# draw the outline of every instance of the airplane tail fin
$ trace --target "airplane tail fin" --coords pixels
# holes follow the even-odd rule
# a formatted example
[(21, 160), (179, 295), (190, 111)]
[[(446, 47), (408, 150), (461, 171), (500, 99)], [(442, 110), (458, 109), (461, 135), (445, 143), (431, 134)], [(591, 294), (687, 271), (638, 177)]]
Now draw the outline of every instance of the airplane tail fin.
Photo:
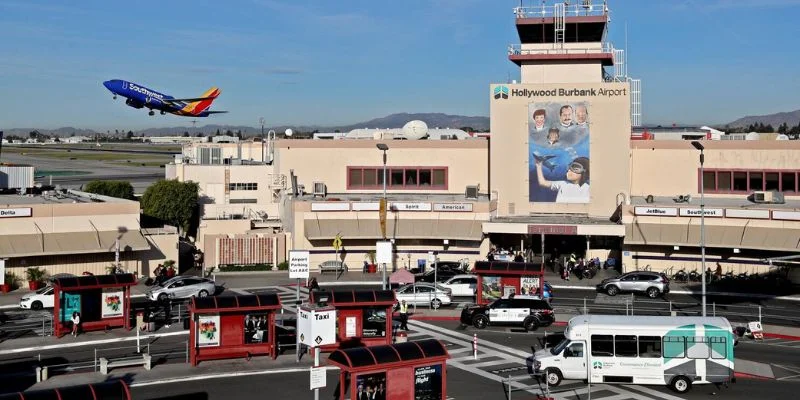
[(185, 106), (181, 111), (191, 114), (196, 115), (201, 113), (207, 110), (211, 105), (216, 98), (220, 95), (221, 91), (218, 87), (213, 87), (200, 96), (203, 100), (192, 102)]

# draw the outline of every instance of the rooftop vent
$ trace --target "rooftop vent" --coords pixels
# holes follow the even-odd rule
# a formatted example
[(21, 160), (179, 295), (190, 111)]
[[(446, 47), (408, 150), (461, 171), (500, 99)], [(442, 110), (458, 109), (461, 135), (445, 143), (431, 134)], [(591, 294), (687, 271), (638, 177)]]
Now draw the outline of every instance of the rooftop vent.
[(313, 182), (313, 195), (314, 197), (318, 196), (322, 197), (326, 197), (327, 191), (326, 186), (324, 182)]
[(688, 195), (679, 195), (678, 197), (674, 198), (673, 197), (674, 202), (679, 203), (689, 203), (691, 200), (691, 195), (687, 194)]
[(467, 199), (478, 200), (479, 192), (479, 185), (470, 185), (466, 187), (465, 194), (465, 198)]
[(783, 193), (775, 191), (756, 191), (751, 194), (747, 199), (755, 203), (764, 204), (781, 204), (785, 203), (784, 197)]

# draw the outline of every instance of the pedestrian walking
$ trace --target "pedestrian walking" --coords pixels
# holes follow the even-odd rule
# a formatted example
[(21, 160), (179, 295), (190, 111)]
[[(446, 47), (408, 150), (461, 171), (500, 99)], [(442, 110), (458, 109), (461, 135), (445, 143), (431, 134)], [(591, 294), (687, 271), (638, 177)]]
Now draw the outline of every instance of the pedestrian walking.
[(75, 337), (77, 337), (79, 332), (80, 322), (80, 314), (77, 312), (73, 312), (71, 320), (72, 322), (72, 332), (71, 334)]
[(399, 329), (402, 329), (408, 331), (409, 329), (407, 325), (408, 319), (408, 306), (405, 300), (402, 300), (400, 306), (400, 316), (401, 324)]

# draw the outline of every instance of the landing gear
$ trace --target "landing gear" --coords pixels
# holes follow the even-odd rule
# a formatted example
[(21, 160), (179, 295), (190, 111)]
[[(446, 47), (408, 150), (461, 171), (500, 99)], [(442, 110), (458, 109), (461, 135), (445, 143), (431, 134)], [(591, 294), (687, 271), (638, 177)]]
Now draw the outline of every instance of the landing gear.
[(116, 100), (117, 99), (117, 95), (115, 95), (117, 94), (113, 95), (113, 99)]
[(167, 113), (164, 111), (160, 111), (161, 116), (162, 115), (165, 115)]
[(151, 116), (154, 116), (155, 115), (154, 111), (150, 110), (148, 114)]

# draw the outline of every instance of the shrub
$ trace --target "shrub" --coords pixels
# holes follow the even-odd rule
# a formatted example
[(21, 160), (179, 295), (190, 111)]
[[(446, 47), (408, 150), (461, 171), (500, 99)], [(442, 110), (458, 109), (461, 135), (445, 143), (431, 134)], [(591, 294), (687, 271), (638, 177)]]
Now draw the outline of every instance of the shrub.
[(271, 264), (254, 264), (242, 265), (233, 264), (229, 265), (220, 265), (218, 269), (222, 272), (235, 272), (258, 271), (266, 271), (271, 270), (272, 266)]
[(288, 261), (284, 261), (278, 264), (278, 269), (281, 270), (287, 270), (289, 269), (289, 265)]

